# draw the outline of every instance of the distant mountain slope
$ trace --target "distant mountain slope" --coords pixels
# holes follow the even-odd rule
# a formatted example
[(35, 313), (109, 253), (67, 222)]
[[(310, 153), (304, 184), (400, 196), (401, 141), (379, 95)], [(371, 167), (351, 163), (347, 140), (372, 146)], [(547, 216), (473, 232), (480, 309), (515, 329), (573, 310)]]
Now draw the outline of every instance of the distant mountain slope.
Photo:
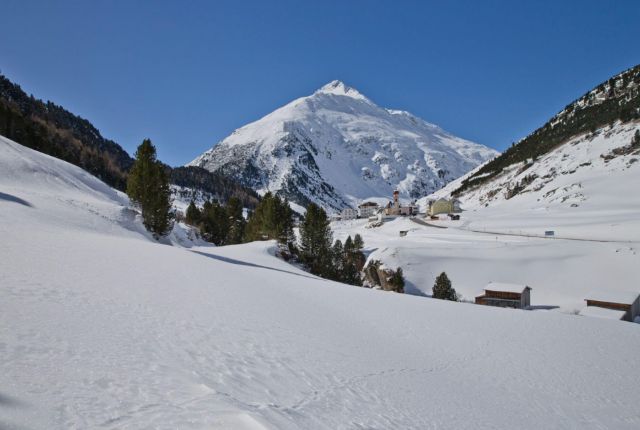
[(0, 134), (28, 147), (64, 160), (81, 167), (117, 189), (124, 190), (126, 183), (126, 174), (134, 161), (120, 145), (103, 137), (97, 129), (88, 121), (49, 101), (45, 102), (28, 95), (18, 86), (0, 74)]
[[(112, 187), (124, 191), (126, 187), (126, 178), (134, 159), (116, 142), (104, 138), (90, 122), (49, 101), (45, 102), (28, 95), (16, 84), (0, 74), (0, 134), (25, 146), (63, 160), (80, 167), (99, 178)], [(184, 193), (203, 194), (224, 201), (231, 197), (238, 197), (247, 208), (255, 207), (259, 197), (252, 189), (242, 186), (232, 179), (195, 167), (181, 167), (173, 168), (166, 166), (172, 183), (183, 188)], [(178, 198), (189, 198), (186, 194)]]
[(457, 137), (406, 112), (380, 108), (359, 92), (338, 81), (332, 81), (310, 96), (297, 99), (257, 121), (239, 129), (189, 164), (225, 174), (258, 191), (276, 191), (302, 206), (312, 201), (334, 209), (352, 205), (359, 199), (376, 196), (390, 196), (394, 189), (398, 189), (403, 197), (417, 198), (436, 190), (497, 154), (494, 150)]
[(611, 78), (569, 105), (540, 128), (519, 142), (463, 180), (452, 194), (462, 195), (473, 188), (493, 181), (504, 172), (521, 162), (525, 167), (534, 164), (537, 159), (580, 135), (592, 135), (604, 126), (628, 122), (640, 119), (640, 64)]
[[(640, 183), (640, 136), (640, 121), (624, 122), (598, 129), (594, 134), (580, 135), (537, 159), (533, 164), (517, 163), (505, 169), (491, 180), (467, 190), (458, 196), (465, 210), (478, 213), (462, 215), (469, 228), (501, 232), (524, 232), (541, 236), (545, 230), (555, 230), (556, 236), (562, 237), (625, 241), (630, 240), (640, 240), (640, 195), (637, 190)], [(464, 182), (464, 178), (419, 201), (422, 207), (426, 207), (426, 201), (449, 196)]]

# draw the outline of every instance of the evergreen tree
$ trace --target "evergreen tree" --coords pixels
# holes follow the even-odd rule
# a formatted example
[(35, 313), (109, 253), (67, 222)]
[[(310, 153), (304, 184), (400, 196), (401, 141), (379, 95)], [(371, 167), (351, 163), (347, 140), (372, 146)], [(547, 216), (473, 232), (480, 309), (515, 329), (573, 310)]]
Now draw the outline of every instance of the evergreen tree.
[(353, 241), (350, 235), (348, 236), (344, 244), (343, 271), (343, 282), (353, 285), (362, 285), (361, 270), (363, 270), (366, 258), (361, 250), (364, 246), (362, 238), (359, 234), (355, 234)]
[(307, 207), (305, 218), (300, 227), (300, 254), (303, 262), (308, 265), (311, 272), (317, 275), (326, 277), (331, 271), (331, 254), (332, 234), (328, 217), (325, 210), (313, 203)]
[(432, 290), (433, 294), (433, 298), (448, 300), (453, 301), (457, 301), (458, 297), (455, 290), (452, 286), (451, 282), (445, 272), (442, 272), (436, 279)]
[(243, 210), (241, 202), (237, 197), (233, 197), (228, 200), (226, 207), (226, 211), (228, 222), (228, 229), (225, 241), (225, 244), (237, 244), (242, 242), (245, 226), (245, 220), (243, 216)]
[(281, 201), (278, 199), (277, 211), (278, 215), (278, 241), (283, 244), (289, 244), (293, 245), (295, 242), (294, 225), (293, 212), (290, 206), (289, 202), (286, 198)]
[(332, 275), (331, 279), (335, 280), (340, 282), (343, 281), (343, 276), (344, 254), (344, 250), (342, 242), (340, 240), (336, 240), (333, 246), (331, 251), (332, 259)]
[(187, 224), (194, 225), (194, 226), (199, 224), (201, 219), (201, 213), (200, 211), (195, 204), (196, 203), (192, 200), (189, 205), (186, 211), (185, 216), (185, 220)]
[(226, 209), (216, 202), (206, 202), (203, 208), (200, 227), (201, 232), (206, 240), (212, 242), (217, 245), (224, 245), (227, 238), (227, 234), (229, 229), (229, 221)]
[(163, 166), (156, 158), (156, 150), (149, 139), (145, 139), (137, 149), (135, 156), (135, 161), (129, 174), (127, 182), (127, 194), (134, 203), (140, 206), (145, 227), (157, 237), (166, 235), (172, 227), (171, 194), (168, 177)]
[(356, 234), (354, 237), (353, 242), (353, 246), (355, 251), (361, 251), (364, 247), (364, 243), (362, 238), (360, 234)]
[(262, 199), (250, 216), (245, 229), (244, 240), (249, 241), (269, 239), (276, 239), (282, 244), (293, 244), (295, 240), (293, 229), (294, 228), (293, 213), (287, 200), (268, 192), (264, 195)]

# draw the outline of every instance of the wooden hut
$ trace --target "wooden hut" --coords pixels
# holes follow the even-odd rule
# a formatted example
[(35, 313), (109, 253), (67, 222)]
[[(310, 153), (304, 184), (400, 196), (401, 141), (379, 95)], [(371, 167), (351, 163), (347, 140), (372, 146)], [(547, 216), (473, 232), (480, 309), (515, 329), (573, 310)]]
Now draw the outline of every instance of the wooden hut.
[(483, 294), (475, 298), (475, 303), (484, 305), (502, 307), (507, 307), (519, 309), (524, 309), (530, 307), (530, 287), (516, 284), (490, 282), (485, 288)]
[[(585, 300), (588, 306), (579, 313), (582, 315), (604, 317), (624, 320), (627, 321), (633, 321), (640, 316), (640, 292), (636, 291), (607, 290), (591, 293)], [(608, 312), (604, 310), (613, 311)]]

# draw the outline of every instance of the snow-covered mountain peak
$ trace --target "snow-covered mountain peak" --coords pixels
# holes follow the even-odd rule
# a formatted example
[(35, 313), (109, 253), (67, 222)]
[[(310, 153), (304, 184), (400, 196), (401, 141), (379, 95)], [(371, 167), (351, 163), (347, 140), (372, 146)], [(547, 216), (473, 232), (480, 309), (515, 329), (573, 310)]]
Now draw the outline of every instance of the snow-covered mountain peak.
[(326, 94), (343, 96), (347, 96), (355, 99), (364, 100), (369, 100), (356, 89), (346, 85), (345, 83), (339, 80), (333, 80), (316, 91), (314, 94)]
[(311, 95), (297, 99), (254, 122), (242, 127), (189, 164), (220, 172), (259, 192), (277, 192), (304, 207), (310, 202), (318, 203), (328, 209), (339, 210), (347, 206), (354, 206), (359, 200), (374, 197), (390, 197), (394, 190), (400, 190), (401, 197), (413, 199), (424, 196), (443, 187), (447, 183), (497, 155), (494, 150), (457, 137), (405, 111), (388, 110), (378, 106), (356, 90), (339, 81), (332, 81)]

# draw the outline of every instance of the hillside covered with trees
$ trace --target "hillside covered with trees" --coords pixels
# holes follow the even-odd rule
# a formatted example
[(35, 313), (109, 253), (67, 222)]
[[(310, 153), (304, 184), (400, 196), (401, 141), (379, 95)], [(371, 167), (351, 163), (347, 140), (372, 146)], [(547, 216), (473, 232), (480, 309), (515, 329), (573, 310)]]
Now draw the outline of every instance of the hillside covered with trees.
[(568, 105), (559, 113), (541, 127), (519, 142), (513, 145), (499, 156), (487, 163), (466, 179), (461, 184), (452, 194), (461, 195), (466, 191), (489, 182), (506, 168), (520, 162), (532, 163), (539, 157), (551, 151), (577, 135), (595, 132), (599, 128), (619, 121), (624, 123), (640, 119), (640, 64), (607, 80), (572, 103)]
[[(63, 160), (82, 168), (118, 190), (125, 191), (128, 174), (134, 163), (133, 158), (117, 143), (102, 136), (99, 131), (87, 120), (50, 101), (45, 102), (25, 93), (19, 85), (0, 74), (0, 134), (30, 148)], [(232, 179), (197, 167), (172, 167), (165, 165), (166, 173), (172, 184), (199, 190), (218, 197), (222, 201), (227, 201), (233, 197), (238, 198), (244, 207), (253, 208), (258, 204), (259, 197), (255, 191), (241, 185)]]
[(133, 159), (120, 145), (103, 137), (97, 129), (87, 120), (70, 112), (50, 101), (45, 102), (25, 93), (19, 86), (0, 74), (0, 134), (28, 147), (71, 163), (85, 169), (111, 186), (120, 190), (125, 190), (127, 173), (133, 164)]

